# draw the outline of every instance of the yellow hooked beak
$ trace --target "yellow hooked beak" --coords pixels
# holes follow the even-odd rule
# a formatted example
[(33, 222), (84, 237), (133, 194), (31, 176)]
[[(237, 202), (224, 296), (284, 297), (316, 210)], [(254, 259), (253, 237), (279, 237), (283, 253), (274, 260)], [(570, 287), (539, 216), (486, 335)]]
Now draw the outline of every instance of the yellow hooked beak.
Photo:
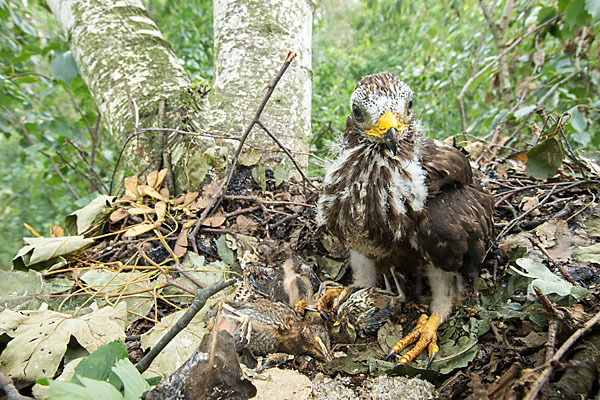
[(395, 128), (402, 135), (408, 128), (405, 122), (398, 116), (390, 111), (386, 111), (386, 113), (378, 120), (378, 125), (369, 129), (364, 132), (371, 136), (373, 136), (379, 139), (382, 139), (383, 135), (387, 133), (391, 128)]

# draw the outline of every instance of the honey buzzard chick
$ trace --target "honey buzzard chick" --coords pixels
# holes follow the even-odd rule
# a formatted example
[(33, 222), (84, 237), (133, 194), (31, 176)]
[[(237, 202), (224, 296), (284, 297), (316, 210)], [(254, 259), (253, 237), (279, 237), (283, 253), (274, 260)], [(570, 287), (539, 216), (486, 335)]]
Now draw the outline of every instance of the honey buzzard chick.
[(346, 121), (346, 130), (341, 139), (338, 157), (327, 167), (321, 196), (318, 203), (318, 222), (347, 245), (350, 251), (350, 259), (355, 285), (366, 287), (376, 286), (378, 277), (386, 268), (409, 269), (426, 274), (432, 293), (430, 316), (422, 315), (414, 331), (397, 343), (389, 357), (416, 341), (415, 347), (401, 358), (400, 363), (409, 363), (428, 346), (431, 361), (437, 352), (437, 329), (461, 300), (481, 267), (487, 246), (493, 233), (493, 199), (474, 177), (468, 159), (457, 149), (442, 142), (424, 138), (421, 124), (413, 116), (413, 90), (390, 72), (365, 77), (356, 86), (350, 100), (351, 112)]

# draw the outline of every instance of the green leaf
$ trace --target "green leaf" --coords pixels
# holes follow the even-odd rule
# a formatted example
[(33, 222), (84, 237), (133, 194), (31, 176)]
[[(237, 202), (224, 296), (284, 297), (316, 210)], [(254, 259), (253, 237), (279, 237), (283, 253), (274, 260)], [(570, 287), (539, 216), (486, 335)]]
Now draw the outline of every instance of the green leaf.
[(563, 149), (559, 142), (555, 138), (550, 138), (535, 146), (527, 152), (527, 156), (526, 173), (538, 179), (544, 180), (552, 176), (556, 173), (562, 162), (563, 156)]
[(140, 398), (143, 393), (150, 389), (150, 387), (146, 381), (127, 357), (118, 361), (112, 369), (116, 375), (120, 378), (124, 385), (124, 396), (125, 400), (136, 400)]
[(80, 362), (75, 369), (75, 374), (72, 379), (72, 383), (80, 383), (79, 377), (84, 377), (103, 381), (107, 381), (112, 384), (115, 388), (120, 389), (121, 383), (113, 373), (111, 368), (115, 365), (117, 361), (128, 357), (126, 345), (121, 341), (114, 341), (102, 346)]
[(600, 264), (600, 243), (597, 243), (590, 246), (581, 246), (574, 250), (572, 256), (574, 260), (585, 262), (590, 262)]
[(277, 166), (274, 171), (275, 183), (275, 187), (280, 187), (278, 186), (286, 180), (287, 180), (289, 173), (290, 168), (289, 167), (285, 159), (282, 159), (280, 163)]
[(586, 0), (571, 0), (571, 1), (565, 10), (565, 19), (567, 23), (570, 27), (579, 27), (591, 22), (591, 16), (586, 10), (584, 2)]
[(506, 116), (508, 114), (508, 110), (504, 109), (502, 109), (494, 118), (490, 126), (495, 127), (499, 121), (503, 120)]
[(51, 72), (57, 79), (61, 80), (70, 86), (72, 81), (79, 73), (77, 66), (70, 50), (62, 53), (58, 53), (54, 59), (51, 63)]
[(541, 24), (554, 17), (557, 13), (557, 11), (555, 7), (542, 7), (539, 12), (538, 15), (538, 24)]
[(596, 18), (600, 13), (600, 0), (586, 0), (585, 3), (585, 8), (588, 13), (593, 17), (591, 18)]
[(579, 112), (577, 107), (574, 107), (568, 111), (572, 116), (571, 120), (570, 121), (571, 126), (578, 132), (580, 133), (585, 132), (586, 128), (587, 130), (588, 123), (585, 117), (580, 113)]
[(65, 218), (65, 226), (69, 234), (81, 234), (87, 230), (93, 223), (97, 216), (106, 212), (117, 197), (114, 196), (100, 195), (84, 207), (78, 210), (73, 212)]
[(531, 105), (529, 106), (521, 107), (513, 113), (514, 117), (518, 120), (529, 114), (534, 111), (538, 107), (535, 105)]
[(98, 399), (109, 400), (123, 400), (123, 395), (111, 385), (105, 382), (91, 380), (88, 378), (82, 378), (80, 379), (85, 380), (86, 386), (84, 387), (78, 384), (66, 382), (50, 381), (50, 400), (94, 400)]
[(540, 262), (525, 258), (520, 258), (515, 262), (524, 270), (520, 270), (510, 265), (511, 269), (519, 274), (533, 279), (528, 288), (528, 293), (531, 297), (534, 293), (533, 286), (538, 287), (545, 294), (557, 294), (561, 296), (573, 295), (577, 299), (587, 296), (589, 292), (583, 288), (573, 291), (574, 285), (553, 273), (544, 265)]
[(235, 252), (230, 248), (227, 242), (226, 235), (221, 235), (216, 241), (217, 251), (222, 261), (229, 265), (233, 264), (236, 260)]
[(252, 176), (256, 183), (261, 187), (263, 192), (266, 191), (266, 179), (265, 170), (264, 166), (260, 165), (256, 165), (252, 170)]

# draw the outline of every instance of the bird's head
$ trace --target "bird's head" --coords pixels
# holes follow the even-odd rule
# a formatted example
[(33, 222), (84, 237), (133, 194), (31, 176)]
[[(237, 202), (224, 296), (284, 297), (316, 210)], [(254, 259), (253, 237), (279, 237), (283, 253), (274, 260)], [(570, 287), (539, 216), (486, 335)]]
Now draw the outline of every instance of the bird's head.
[(384, 143), (395, 153), (400, 141), (402, 141), (404, 136), (412, 132), (413, 116), (413, 92), (411, 88), (394, 75), (390, 73), (383, 73), (364, 77), (357, 85), (352, 94), (350, 102), (351, 112), (347, 120), (347, 130), (360, 135), (370, 141)]
[(325, 327), (319, 324), (313, 323), (307, 323), (301, 331), (302, 338), (305, 345), (305, 351), (312, 356), (325, 361), (330, 361), (332, 358), (331, 354), (329, 333)]

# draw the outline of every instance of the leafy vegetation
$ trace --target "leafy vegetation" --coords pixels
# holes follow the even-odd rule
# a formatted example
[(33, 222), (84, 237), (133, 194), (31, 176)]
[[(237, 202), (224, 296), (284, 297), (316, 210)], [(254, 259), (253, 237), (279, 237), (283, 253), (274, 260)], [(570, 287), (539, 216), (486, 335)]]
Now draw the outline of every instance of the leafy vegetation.
[[(431, 136), (440, 138), (463, 133), (488, 139), (502, 120), (501, 143), (519, 150), (535, 145), (546, 120), (534, 111), (544, 102), (547, 114), (562, 115), (568, 141), (575, 151), (594, 149), (600, 145), (599, 122), (598, 60), (600, 55), (596, 33), (600, 16), (600, 0), (570, 0), (548, 1), (515, 0), (505, 27), (501, 29), (500, 47), (478, 1), (472, 0), (421, 1), (381, 0), (352, 1), (332, 0), (319, 3), (314, 18), (313, 152), (323, 155), (327, 150), (326, 143), (343, 130), (348, 108), (347, 99), (358, 79), (367, 74), (384, 71), (395, 72), (416, 90), (416, 112), (425, 123)], [(118, 152), (102, 124), (85, 84), (77, 74), (65, 39), (45, 6), (39, 1), (0, 0), (0, 132), (0, 172), (0, 226), (4, 238), (0, 253), (0, 265), (6, 268), (27, 232), (24, 222), (43, 233), (73, 209), (88, 203), (99, 192), (105, 192)], [(194, 81), (212, 79), (212, 2), (205, 0), (199, 2), (148, 0), (145, 5)], [(509, 74), (508, 88), (504, 89), (497, 56), (506, 50), (506, 64)], [(488, 10), (495, 20), (500, 20), (507, 0)], [(461, 117), (456, 99), (463, 89), (464, 121)], [(565, 150), (561, 143), (558, 147), (561, 158)], [(543, 164), (536, 176), (544, 177)]]

